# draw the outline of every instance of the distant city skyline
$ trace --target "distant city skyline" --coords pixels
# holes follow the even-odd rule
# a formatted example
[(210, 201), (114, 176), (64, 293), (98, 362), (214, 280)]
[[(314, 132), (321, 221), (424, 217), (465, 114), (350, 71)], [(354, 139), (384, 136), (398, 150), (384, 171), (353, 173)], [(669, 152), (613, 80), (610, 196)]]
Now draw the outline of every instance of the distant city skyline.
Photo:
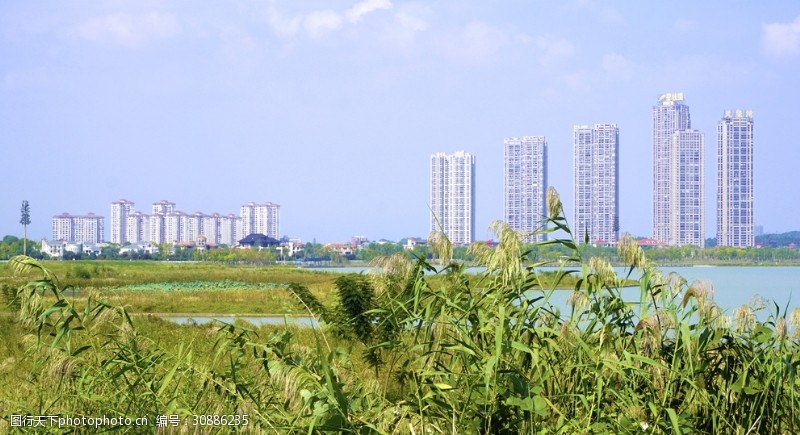
[(744, 2), (732, 7), (716, 2), (605, 2), (582, 0), (513, 2), (365, 0), (235, 2), (81, 1), (0, 2), (0, 140), (4, 185), (0, 198), (0, 235), (22, 236), (19, 214), (21, 200), (30, 201), (29, 239), (49, 238), (52, 217), (64, 211), (105, 215), (110, 226), (109, 203), (123, 197), (147, 203), (173, 197), (184, 210), (215, 210), (238, 214), (240, 203), (230, 198), (266, 198), (281, 205), (281, 234), (321, 243), (347, 240), (354, 234), (394, 240), (427, 234), (429, 225), (428, 169), (425, 157), (442, 150), (467, 150), (477, 158), (474, 223), (476, 240), (490, 239), (489, 223), (504, 217), (503, 138), (529, 134), (546, 136), (548, 144), (548, 184), (559, 190), (569, 222), (573, 220), (573, 125), (613, 121), (619, 128), (619, 230), (639, 236), (653, 236), (652, 105), (663, 92), (684, 92), (691, 107), (691, 127), (704, 133), (704, 236), (716, 235), (716, 128), (724, 109), (752, 109), (758, 122), (754, 151), (754, 223), (771, 233), (800, 229), (800, 203), (791, 200), (786, 178), (800, 161), (800, 146), (794, 143), (800, 86), (800, 10), (796, 1)]
[(279, 240), (280, 214), (280, 205), (270, 202), (262, 203), (248, 202), (240, 206), (240, 215), (196, 212), (189, 213), (176, 209), (176, 203), (164, 199), (151, 204), (151, 215), (135, 210), (135, 202), (127, 199), (120, 199), (110, 204), (111, 217), (109, 226), (110, 238), (105, 237), (106, 222), (104, 216), (91, 213), (84, 215), (72, 215), (66, 212), (52, 217), (52, 241), (86, 243), (108, 242), (123, 245), (131, 243), (199, 243), (211, 245), (224, 245), (233, 246), (250, 234), (261, 234)]

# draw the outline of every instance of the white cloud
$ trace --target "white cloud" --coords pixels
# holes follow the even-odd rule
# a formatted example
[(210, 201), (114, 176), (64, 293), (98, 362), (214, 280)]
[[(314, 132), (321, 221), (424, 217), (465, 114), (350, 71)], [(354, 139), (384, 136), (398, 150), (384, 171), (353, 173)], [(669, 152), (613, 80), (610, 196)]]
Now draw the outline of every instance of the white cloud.
[(451, 56), (471, 61), (482, 61), (486, 60), (498, 52), (501, 48), (509, 43), (509, 37), (501, 30), (482, 22), (474, 21), (465, 26), (457, 33), (448, 35), (443, 38), (440, 44), (445, 53)]
[(176, 35), (180, 30), (180, 25), (178, 21), (173, 15), (156, 12), (143, 15), (115, 14), (92, 18), (77, 27), (74, 33), (83, 38), (96, 42), (118, 44), (130, 46), (137, 46), (152, 40), (167, 38)]
[(427, 21), (414, 12), (407, 9), (395, 13), (396, 20), (402, 28), (413, 32), (417, 32), (425, 30), (428, 26)]
[(430, 14), (430, 10), (427, 6), (413, 5), (401, 5), (394, 13), (393, 20), (380, 27), (380, 37), (392, 47), (407, 50), (413, 46), (417, 39), (418, 35), (429, 27), (427, 19)]
[(337, 30), (342, 26), (342, 17), (336, 12), (327, 10), (325, 11), (316, 11), (306, 15), (303, 21), (303, 26), (308, 34), (312, 37), (317, 38), (322, 36), (327, 33)]
[[(286, 16), (276, 7), (277, 1), (271, 0), (266, 11), (266, 17), (269, 24), (277, 36), (286, 39), (292, 38), (302, 33), (309, 37), (317, 39), (332, 32), (342, 29), (347, 24), (353, 25), (362, 21), (364, 17), (376, 11), (392, 9), (393, 5), (390, 0), (362, 0), (343, 12), (332, 10), (318, 10), (292, 16)], [(404, 17), (406, 23), (411, 23), (411, 17)]]
[(611, 53), (603, 56), (602, 65), (603, 69), (611, 76), (621, 78), (628, 81), (633, 75), (634, 64), (629, 60), (623, 56), (616, 53)]
[(271, 2), (267, 10), (267, 19), (269, 23), (276, 35), (282, 38), (289, 38), (295, 36), (300, 28), (303, 18), (302, 16), (287, 17), (280, 12), (274, 5), (275, 4)]
[(390, 0), (365, 0), (359, 3), (358, 3), (346, 11), (345, 15), (349, 22), (354, 23), (358, 23), (362, 17), (374, 11), (391, 9), (393, 5)]
[(492, 54), (508, 43), (508, 38), (506, 34), (500, 30), (481, 22), (472, 22), (465, 27), (462, 34), (467, 49), (473, 52), (477, 57), (484, 57)]
[(768, 55), (776, 57), (792, 56), (800, 54), (800, 15), (793, 22), (787, 23), (781, 23), (763, 24), (762, 35), (762, 50)]
[(542, 52), (540, 59), (541, 64), (550, 64), (559, 59), (570, 57), (575, 51), (575, 47), (567, 40), (563, 38), (553, 37), (546, 36), (548, 37), (540, 37), (536, 39), (536, 45)]

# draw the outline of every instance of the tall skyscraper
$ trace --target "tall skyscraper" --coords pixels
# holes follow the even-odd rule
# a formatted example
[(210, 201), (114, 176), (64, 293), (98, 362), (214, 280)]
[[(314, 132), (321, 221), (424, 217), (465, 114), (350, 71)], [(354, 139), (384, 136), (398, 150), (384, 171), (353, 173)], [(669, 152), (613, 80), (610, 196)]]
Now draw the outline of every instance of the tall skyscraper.
[(653, 109), (653, 237), (663, 243), (669, 245), (685, 245), (704, 246), (704, 206), (703, 159), (704, 138), (702, 133), (692, 129), (688, 106), (684, 104), (683, 93), (662, 94)]
[(110, 239), (111, 243), (122, 244), (129, 241), (127, 238), (127, 216), (133, 211), (134, 203), (131, 201), (125, 199), (121, 199), (111, 204), (111, 218)]
[(443, 231), (453, 245), (471, 244), (474, 236), (475, 186), (475, 157), (465, 151), (459, 151), (453, 154), (437, 153), (430, 157), (430, 203), (432, 214), (430, 221), (430, 228), (431, 232)]
[(703, 247), (705, 240), (704, 226), (705, 222), (704, 202), (704, 135), (700, 131), (691, 129), (677, 131), (673, 134), (672, 151), (674, 163), (671, 170), (670, 209), (670, 223), (668, 244), (678, 246), (688, 245)]
[(754, 245), (754, 207), (753, 166), (754, 124), (751, 110), (744, 113), (738, 109), (733, 115), (731, 111), (726, 111), (717, 128), (717, 242), (719, 246), (749, 247)]
[(534, 236), (530, 235), (542, 226), (546, 215), (547, 163), (547, 142), (544, 136), (525, 136), (521, 138), (513, 137), (504, 139), (504, 220), (513, 230), (529, 235), (526, 241), (540, 241), (544, 239), (544, 235), (540, 234)]
[(597, 124), (593, 126), (583, 125), (574, 127), (573, 135), (574, 147), (574, 236), (577, 242), (582, 243), (588, 234), (589, 243), (614, 244), (619, 240), (619, 186), (618, 182), (619, 172), (619, 130), (616, 124)]

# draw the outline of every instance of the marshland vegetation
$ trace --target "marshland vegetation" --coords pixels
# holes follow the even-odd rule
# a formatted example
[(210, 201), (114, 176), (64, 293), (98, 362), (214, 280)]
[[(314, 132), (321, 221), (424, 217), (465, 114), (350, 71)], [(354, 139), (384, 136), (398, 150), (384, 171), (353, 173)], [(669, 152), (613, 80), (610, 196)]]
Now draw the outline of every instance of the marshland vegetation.
[[(530, 261), (518, 235), (502, 224), (494, 225), (498, 246), (475, 245), (472, 255), (487, 269), (480, 275), (467, 275), (462, 264), (450, 261), (451, 248), (443, 237), (433, 248), (436, 260), (391, 256), (381, 260), (382, 274), (350, 275), (310, 275), (286, 273), (286, 277), (263, 279), (294, 299), (294, 309), (321, 318), (321, 326), (312, 328), (254, 327), (247, 324), (179, 326), (148, 316), (129, 316), (134, 311), (103, 295), (107, 280), (82, 287), (80, 300), (72, 300), (65, 269), (55, 273), (27, 257), (14, 257), (8, 266), (25, 276), (25, 283), (6, 281), (10, 316), (0, 317), (0, 401), (0, 430), (9, 430), (9, 414), (91, 415), (120, 414), (132, 417), (193, 414), (248, 415), (250, 424), (234, 428), (243, 433), (737, 433), (800, 433), (800, 312), (774, 305), (763, 322), (746, 305), (728, 314), (718, 308), (704, 283), (688, 283), (678, 276), (661, 274), (631, 237), (622, 238), (618, 254), (631, 272), (640, 275), (638, 301), (622, 300), (620, 287), (626, 283), (603, 258), (585, 259), (572, 238), (556, 193), (549, 192), (549, 232), (561, 231), (568, 236), (542, 243), (561, 245), (581, 267), (577, 273), (565, 270), (545, 278)], [(553, 306), (548, 299), (568, 277), (572, 278), (568, 309)], [(220, 278), (248, 293), (251, 279), (223, 274)], [(160, 283), (216, 281), (194, 273), (182, 279), (161, 277)], [(117, 287), (142, 284), (118, 276)], [(218, 433), (228, 433), (231, 427), (216, 427)], [(173, 296), (194, 291), (172, 291)]]

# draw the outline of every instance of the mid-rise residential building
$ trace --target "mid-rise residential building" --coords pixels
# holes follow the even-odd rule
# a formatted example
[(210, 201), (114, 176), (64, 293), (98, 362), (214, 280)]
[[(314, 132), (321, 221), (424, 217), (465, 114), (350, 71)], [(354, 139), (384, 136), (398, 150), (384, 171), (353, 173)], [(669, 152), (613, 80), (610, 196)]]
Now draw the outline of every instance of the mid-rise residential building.
[(241, 219), (235, 215), (233, 213), (219, 217), (219, 244), (222, 244), (230, 246), (236, 245), (239, 239), (236, 238), (236, 228), (241, 227), (240, 221)]
[(692, 129), (688, 106), (684, 102), (683, 93), (662, 94), (653, 108), (653, 237), (664, 245), (691, 245), (704, 247), (704, 206), (703, 160), (704, 138), (702, 133)]
[(187, 235), (188, 217), (183, 211), (173, 211), (165, 215), (164, 224), (164, 243), (168, 243), (173, 244), (181, 242), (188, 241)]
[(105, 236), (104, 231), (104, 217), (89, 213), (86, 215), (72, 215), (68, 213), (63, 213), (53, 217), (52, 221), (53, 235), (53, 239), (59, 241), (82, 243), (102, 243)]
[(616, 244), (619, 238), (619, 130), (616, 124), (597, 124), (593, 126), (587, 125), (575, 126), (573, 131), (574, 153), (574, 216), (573, 227), (575, 240), (582, 244), (587, 238), (590, 244)]
[(81, 243), (101, 243), (105, 240), (104, 217), (96, 215), (93, 213), (88, 213), (87, 215), (73, 216), (74, 234), (74, 239), (73, 241)]
[(279, 232), (279, 205), (271, 202), (260, 204), (253, 202), (249, 202), (240, 206), (241, 227), (240, 234), (243, 238), (251, 234), (262, 234), (277, 239)]
[(68, 213), (65, 212), (59, 215), (53, 216), (52, 221), (52, 236), (53, 240), (66, 242), (74, 239), (72, 216)]
[(546, 215), (547, 165), (547, 142), (544, 136), (525, 136), (521, 138), (513, 137), (504, 139), (504, 220), (512, 229), (525, 235), (525, 241), (540, 241), (544, 239), (543, 234), (535, 232), (543, 226)]
[[(279, 205), (271, 202), (260, 204), (252, 202), (243, 205), (241, 209), (243, 218), (231, 214), (223, 215), (216, 213), (209, 215), (202, 212), (186, 213), (176, 209), (174, 202), (164, 200), (152, 203), (152, 214), (148, 215), (133, 209), (134, 203), (128, 200), (121, 199), (111, 204), (114, 223), (112, 230), (116, 243), (148, 243), (159, 244), (196, 243), (202, 238), (204, 245), (224, 245), (233, 246), (249, 234), (260, 233), (276, 239), (279, 232)], [(65, 214), (53, 217), (53, 235), (56, 240), (73, 240), (75, 228), (73, 216)]]
[(155, 213), (150, 216), (149, 221), (149, 241), (156, 244), (161, 244), (166, 243), (166, 215), (161, 213)]
[(152, 215), (159, 214), (165, 215), (174, 211), (175, 211), (175, 203), (165, 200), (160, 201), (152, 204)]
[(717, 242), (718, 246), (751, 247), (755, 243), (753, 167), (754, 126), (752, 112), (738, 110), (733, 113), (727, 110), (717, 127)]
[(182, 241), (196, 242), (200, 236), (206, 237), (206, 244), (209, 239), (205, 234), (204, 227), (203, 223), (206, 215), (201, 212), (196, 212), (191, 214), (187, 215), (187, 223), (186, 240)]
[(221, 215), (218, 213), (213, 213), (209, 215), (203, 215), (202, 220), (202, 226), (203, 230), (202, 234), (206, 237), (207, 243), (214, 245), (220, 245), (219, 236), (219, 228)]
[(430, 157), (430, 203), (432, 214), (430, 221), (430, 228), (431, 232), (443, 231), (453, 245), (459, 245), (470, 244), (473, 240), (475, 228), (474, 216), (475, 212), (475, 157), (465, 151), (459, 151), (453, 154), (437, 153)]
[(133, 211), (134, 203), (126, 199), (121, 199), (111, 204), (110, 241), (112, 243), (122, 244), (131, 240), (127, 240), (127, 216)]
[(131, 243), (150, 242), (150, 216), (138, 211), (134, 211), (127, 215), (126, 224), (126, 233), (125, 242)]

